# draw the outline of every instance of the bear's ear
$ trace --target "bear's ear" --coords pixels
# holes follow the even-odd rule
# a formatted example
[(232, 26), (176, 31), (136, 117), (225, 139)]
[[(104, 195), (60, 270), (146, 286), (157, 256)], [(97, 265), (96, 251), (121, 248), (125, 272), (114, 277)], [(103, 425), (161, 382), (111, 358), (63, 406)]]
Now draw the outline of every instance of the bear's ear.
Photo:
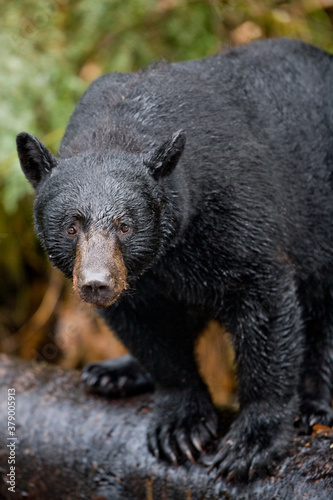
[(178, 132), (174, 133), (170, 139), (165, 142), (144, 160), (144, 163), (149, 170), (154, 179), (157, 180), (170, 174), (176, 166), (184, 149), (186, 140), (186, 134), (184, 130), (179, 130)]
[(57, 163), (56, 159), (48, 149), (34, 136), (25, 132), (18, 134), (16, 139), (18, 156), (20, 161), (21, 167), (26, 177), (33, 187), (37, 188), (42, 179), (49, 174), (51, 170), (55, 167)]

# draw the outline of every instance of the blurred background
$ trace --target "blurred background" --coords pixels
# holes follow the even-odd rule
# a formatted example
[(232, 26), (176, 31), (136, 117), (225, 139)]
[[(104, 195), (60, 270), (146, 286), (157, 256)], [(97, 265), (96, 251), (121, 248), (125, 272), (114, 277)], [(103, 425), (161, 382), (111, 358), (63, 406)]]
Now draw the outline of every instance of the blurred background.
[[(68, 120), (79, 98), (90, 83), (99, 76), (110, 71), (131, 72), (163, 58), (172, 61), (199, 58), (259, 39), (287, 36), (301, 39), (333, 53), (333, 0), (117, 0), (18, 0), (12, 3), (1, 0), (0, 39), (0, 332), (0, 351), (25, 358), (60, 364), (66, 368), (79, 368), (88, 361), (117, 356), (126, 352), (91, 309), (79, 301), (72, 290), (72, 285), (50, 266), (37, 241), (33, 229), (33, 192), (20, 170), (15, 148), (15, 136), (22, 131), (33, 133), (56, 154)], [(228, 335), (221, 335), (221, 328), (212, 323), (198, 345), (199, 364), (218, 404), (233, 402), (235, 385), (232, 361), (233, 356)]]

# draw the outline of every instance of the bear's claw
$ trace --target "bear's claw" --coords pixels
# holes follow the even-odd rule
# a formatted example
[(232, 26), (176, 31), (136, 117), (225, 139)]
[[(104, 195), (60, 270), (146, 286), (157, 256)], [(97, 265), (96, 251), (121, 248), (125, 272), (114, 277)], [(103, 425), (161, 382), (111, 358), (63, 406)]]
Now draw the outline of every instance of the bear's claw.
[[(208, 408), (203, 412), (204, 416), (198, 412), (198, 409), (194, 403), (192, 410), (188, 413), (184, 414), (182, 418), (176, 420), (168, 410), (156, 409), (153, 416), (153, 421), (148, 432), (148, 445), (149, 449), (154, 456), (159, 459), (163, 459), (175, 465), (184, 462), (186, 459), (193, 463), (198, 459), (200, 455), (214, 439), (216, 437), (217, 419), (213, 409)], [(181, 410), (181, 402), (179, 407)]]
[(132, 356), (128, 355), (122, 357), (97, 363), (92, 363), (84, 367), (81, 377), (87, 388), (91, 392), (113, 397), (121, 397), (134, 395), (153, 390), (154, 386), (153, 382), (149, 374), (144, 372)]
[(301, 412), (301, 416), (299, 416), (295, 422), (296, 427), (301, 429), (305, 434), (310, 434), (314, 425), (318, 424), (326, 426), (331, 427), (333, 423), (333, 409), (327, 402), (323, 401), (318, 401), (311, 399), (305, 399), (301, 404), (300, 410)]

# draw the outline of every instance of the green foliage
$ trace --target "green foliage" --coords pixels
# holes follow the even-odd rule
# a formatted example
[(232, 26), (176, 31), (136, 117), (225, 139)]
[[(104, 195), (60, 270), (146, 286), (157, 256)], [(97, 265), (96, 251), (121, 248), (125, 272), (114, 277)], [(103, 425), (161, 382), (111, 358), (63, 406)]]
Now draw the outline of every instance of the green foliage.
[(332, 24), (328, 13), (320, 8), (315, 1), (291, 1), (284, 3), (280, 1), (198, 0), (102, 0), (93, 3), (89, 0), (23, 0), (14, 2), (6, 2), (0, 23), (0, 40), (2, 49), (0, 55), (0, 96), (2, 104), (0, 111), (0, 144), (2, 160), (0, 164), (0, 177), (2, 181), (2, 200), (6, 212), (16, 210), (18, 200), (30, 189), (19, 170), (14, 145), (15, 134), (25, 129), (37, 134), (51, 149), (56, 150), (67, 121), (76, 102), (91, 78), (80, 74), (87, 63), (94, 63), (95, 73), (113, 71), (132, 71), (162, 58), (177, 60), (203, 57), (233, 43), (233, 30), (250, 20), (257, 25), (262, 37), (273, 36), (286, 36), (299, 37), (333, 51)]
[(1, 1), (0, 35), (0, 151), (0, 274), (6, 277), (6, 283), (25, 286), (27, 261), (39, 262), (38, 248), (32, 235), (31, 212), (31, 189), (20, 170), (15, 149), (15, 135), (24, 130), (33, 133), (56, 153), (68, 119), (77, 101), (89, 83), (100, 74), (110, 71), (130, 72), (162, 58), (172, 61), (199, 58), (252, 39), (283, 36), (297, 37), (333, 52), (332, 24), (333, 2), (324, 2), (332, 8), (321, 9), (319, 0), (250, 0), (97, 0), (18, 0), (11, 2)]

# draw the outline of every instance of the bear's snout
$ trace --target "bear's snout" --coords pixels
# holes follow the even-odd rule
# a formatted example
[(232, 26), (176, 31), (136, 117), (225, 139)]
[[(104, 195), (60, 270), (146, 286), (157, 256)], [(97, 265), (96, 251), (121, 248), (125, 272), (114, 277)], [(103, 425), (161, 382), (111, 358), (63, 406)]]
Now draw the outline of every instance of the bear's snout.
[(127, 271), (125, 267), (120, 249), (112, 240), (100, 235), (89, 238), (85, 238), (78, 244), (77, 248), (75, 265), (73, 275), (73, 282), (74, 288), (83, 300), (99, 308), (107, 307), (113, 303), (127, 286), (126, 280), (127, 276)]
[(106, 302), (110, 302), (114, 296), (115, 284), (113, 280), (106, 274), (87, 271), (85, 275), (81, 277), (79, 288), (81, 297), (87, 302), (92, 303), (98, 304), (102, 304)]

